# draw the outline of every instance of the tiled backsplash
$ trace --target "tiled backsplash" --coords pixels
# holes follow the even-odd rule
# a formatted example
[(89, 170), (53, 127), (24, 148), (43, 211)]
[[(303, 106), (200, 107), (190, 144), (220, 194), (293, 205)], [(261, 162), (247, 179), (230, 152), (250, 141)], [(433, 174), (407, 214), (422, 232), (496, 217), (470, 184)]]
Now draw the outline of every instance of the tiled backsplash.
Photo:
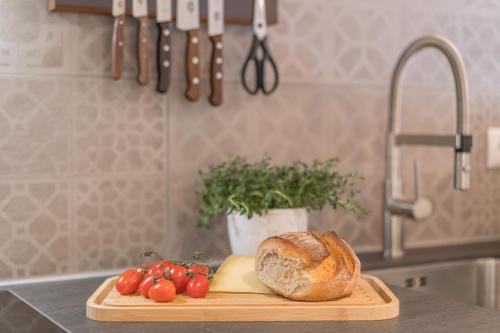
[[(500, 2), (495, 0), (280, 0), (280, 25), (269, 28), (271, 49), (279, 63), (282, 83), (278, 91), (270, 97), (246, 95), (239, 82), (239, 71), (251, 40), (249, 27), (228, 26), (225, 38), (225, 103), (219, 108), (211, 107), (205, 97), (195, 104), (184, 100), (183, 64), (184, 34), (173, 34), (173, 82), (168, 96), (155, 93), (153, 83), (144, 88), (135, 84), (135, 21), (126, 22), (125, 78), (117, 82), (110, 80), (111, 17), (46, 12), (46, 0), (0, 1), (0, 203), (0, 279), (121, 267), (135, 262), (142, 250), (154, 248), (171, 257), (184, 257), (198, 249), (218, 258), (229, 253), (225, 224), (219, 220), (210, 230), (198, 229), (195, 223), (198, 203), (195, 195), (197, 170), (237, 153), (256, 160), (268, 153), (278, 162), (340, 156), (344, 170), (359, 170), (365, 177), (362, 200), (372, 213), (362, 222), (340, 212), (323, 211), (311, 213), (311, 227), (322, 230), (334, 228), (359, 250), (381, 248), (381, 212), (389, 76), (399, 53), (411, 40), (425, 33), (439, 33), (449, 37), (457, 46), (465, 60), (471, 91), (472, 128), (474, 136), (472, 190), (463, 194), (452, 190), (452, 152), (435, 149), (405, 149), (406, 191), (411, 196), (411, 159), (418, 158), (423, 169), (423, 193), (431, 197), (436, 208), (431, 220), (406, 224), (409, 247), (500, 239), (500, 171), (485, 170), (485, 132), (488, 125), (500, 125), (500, 99), (497, 92), (500, 81)], [(431, 51), (423, 51), (409, 71), (404, 96), (404, 129), (410, 131), (453, 132), (455, 124), (454, 102), (451, 72), (443, 57)], [(202, 38), (203, 76), (208, 77), (209, 42)], [(208, 81), (203, 81), (203, 96), (208, 95)]]

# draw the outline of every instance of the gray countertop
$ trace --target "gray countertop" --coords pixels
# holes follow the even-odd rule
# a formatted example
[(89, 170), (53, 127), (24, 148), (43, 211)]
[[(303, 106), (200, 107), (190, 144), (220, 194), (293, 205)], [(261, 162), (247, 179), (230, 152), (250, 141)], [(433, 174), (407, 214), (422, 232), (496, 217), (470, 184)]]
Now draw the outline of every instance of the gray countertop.
[(106, 323), (93, 321), (85, 317), (85, 303), (90, 294), (103, 282), (102, 278), (87, 279), (16, 286), (9, 288), (39, 310), (68, 330), (75, 333), (132, 332), (174, 332), (178, 333), (187, 332), (271, 332), (275, 333), (284, 332), (328, 332), (332, 331), (343, 332), (455, 332), (500, 332), (500, 311), (472, 306), (447, 300), (435, 298), (421, 293), (396, 287), (391, 287), (400, 300), (400, 316), (394, 319), (381, 321), (318, 322), (229, 322), (171, 323)]
[[(85, 303), (88, 298), (103, 281), (103, 278), (88, 278), (76, 280), (16, 285), (8, 287), (40, 311), (57, 322), (71, 332), (77, 333), (84, 332), (135, 332), (180, 332), (271, 332), (275, 333), (284, 332), (333, 332), (419, 332), (500, 332), (500, 310), (490, 309), (468, 305), (402, 288), (390, 286), (400, 301), (400, 316), (394, 319), (381, 321), (315, 322), (231, 322), (169, 323), (106, 323), (93, 321), (85, 317)], [(391, 262), (384, 261), (381, 255), (376, 253), (360, 255), (364, 269), (370, 269), (431, 262), (443, 260), (500, 256), (500, 242), (490, 243), (409, 251), (405, 259)]]

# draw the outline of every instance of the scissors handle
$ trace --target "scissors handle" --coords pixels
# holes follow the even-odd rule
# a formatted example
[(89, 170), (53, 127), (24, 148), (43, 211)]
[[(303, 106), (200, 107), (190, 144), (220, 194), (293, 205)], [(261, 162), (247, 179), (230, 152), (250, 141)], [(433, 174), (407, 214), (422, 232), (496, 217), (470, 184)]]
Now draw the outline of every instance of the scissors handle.
[[(263, 57), (261, 63), (261, 71), (260, 78), (261, 76), (260, 84), (261, 90), (265, 95), (269, 95), (273, 93), (277, 88), (279, 84), (279, 72), (276, 63), (273, 58), (268, 49), (267, 44), (267, 36), (260, 42), (263, 53)], [(271, 87), (268, 90), (266, 87), (266, 82), (265, 77), (266, 69), (265, 71), (266, 62), (269, 62), (271, 69), (273, 73), (273, 78)]]
[[(249, 54), (244, 62), (243, 67), (241, 72), (241, 76), (242, 84), (244, 88), (249, 94), (256, 95), (259, 89), (258, 80), (258, 73), (259, 75), (258, 67), (258, 63), (256, 55), (259, 41), (257, 37), (254, 34), (252, 41), (252, 43)], [(255, 86), (250, 85), (247, 78), (248, 76), (248, 71), (251, 63), (253, 63), (255, 67)]]
[[(261, 40), (254, 34), (250, 51), (244, 63), (241, 74), (242, 85), (249, 94), (256, 95), (260, 89), (265, 95), (268, 95), (275, 91), (279, 83), (279, 74), (277, 66), (274, 60), (270, 54), (267, 47), (267, 37)], [(267, 62), (269, 62), (273, 75), (273, 79), (271, 87), (267, 90), (266, 86), (265, 75)], [(255, 68), (255, 84), (250, 85), (248, 78), (248, 73), (250, 64), (253, 64)], [(258, 49), (260, 49), (260, 59)]]

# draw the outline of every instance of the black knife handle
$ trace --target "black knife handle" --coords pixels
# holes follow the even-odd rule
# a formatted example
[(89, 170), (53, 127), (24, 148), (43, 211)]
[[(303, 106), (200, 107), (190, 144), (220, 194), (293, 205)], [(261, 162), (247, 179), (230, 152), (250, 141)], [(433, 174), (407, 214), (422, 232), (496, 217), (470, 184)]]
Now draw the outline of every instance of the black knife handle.
[(162, 22), (157, 24), (158, 28), (157, 55), (157, 66), (158, 76), (157, 91), (163, 93), (167, 93), (169, 86), (170, 82), (171, 54), (171, 35), (172, 31), (170, 22)]
[(212, 50), (210, 66), (210, 81), (211, 93), (209, 99), (210, 103), (215, 106), (221, 105), (223, 100), (223, 38), (222, 34), (217, 36), (211, 36), (210, 39), (212, 46)]

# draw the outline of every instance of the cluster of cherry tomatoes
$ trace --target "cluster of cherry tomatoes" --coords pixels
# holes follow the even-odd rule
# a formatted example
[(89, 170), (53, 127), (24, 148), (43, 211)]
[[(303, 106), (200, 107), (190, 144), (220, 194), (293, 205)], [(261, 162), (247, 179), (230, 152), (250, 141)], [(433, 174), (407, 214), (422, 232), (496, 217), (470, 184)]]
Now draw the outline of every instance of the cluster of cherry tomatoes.
[(132, 295), (138, 293), (143, 296), (159, 302), (168, 302), (173, 300), (177, 294), (185, 293), (189, 296), (195, 298), (202, 298), (208, 293), (211, 274), (209, 267), (205, 265), (183, 262), (174, 262), (162, 259), (151, 265), (145, 264), (133, 269), (128, 269), (121, 274), (115, 285), (116, 289), (123, 295)]

